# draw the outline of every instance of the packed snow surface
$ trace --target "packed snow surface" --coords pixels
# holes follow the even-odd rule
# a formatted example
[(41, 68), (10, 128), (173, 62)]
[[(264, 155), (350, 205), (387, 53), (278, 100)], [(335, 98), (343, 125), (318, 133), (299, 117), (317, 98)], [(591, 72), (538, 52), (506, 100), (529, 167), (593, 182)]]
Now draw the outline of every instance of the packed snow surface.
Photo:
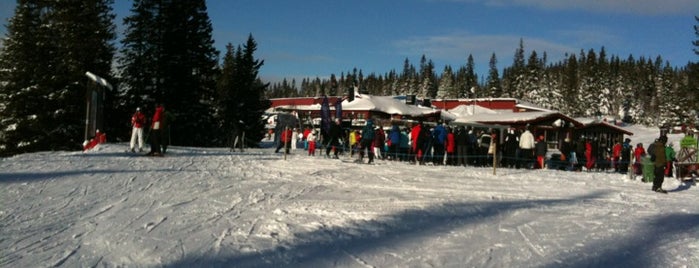
[[(511, 169), (496, 169), (470, 167), (422, 166), (378, 160), (376, 165), (354, 164), (347, 155), (337, 159), (308, 156), (301, 148), (286, 157), (269, 148), (232, 152), (228, 149), (172, 147), (165, 157), (144, 157), (124, 152), (127, 144), (103, 144), (89, 152), (41, 152), (0, 159), (0, 267), (624, 267), (699, 267), (699, 191), (695, 185), (667, 177), (664, 186), (670, 194), (652, 193), (650, 184), (617, 173)], [(631, 136), (635, 143), (651, 136)]]

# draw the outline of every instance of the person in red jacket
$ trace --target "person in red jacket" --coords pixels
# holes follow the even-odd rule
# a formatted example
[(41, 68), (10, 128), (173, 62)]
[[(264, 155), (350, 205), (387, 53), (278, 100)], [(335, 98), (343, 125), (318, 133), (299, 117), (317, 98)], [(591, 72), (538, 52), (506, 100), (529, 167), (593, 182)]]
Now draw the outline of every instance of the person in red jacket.
[(164, 107), (162, 104), (158, 104), (156, 107), (153, 117), (152, 116), (151, 130), (149, 135), (151, 143), (151, 151), (146, 155), (155, 156), (162, 156), (161, 148), (160, 146), (162, 122), (161, 121), (163, 117)]
[(638, 143), (637, 146), (634, 151), (634, 165), (633, 163), (634, 170), (636, 175), (642, 175), (642, 168), (641, 161), (642, 157), (646, 156), (646, 152), (644, 148), (642, 143)]
[(618, 141), (613, 145), (612, 150), (612, 162), (613, 168), (615, 172), (619, 172), (619, 164), (623, 147), (620, 141)]
[(411, 140), (411, 152), (410, 161), (412, 161), (421, 162), (422, 154), (423, 154), (422, 149), (422, 143), (421, 145), (422, 140), (420, 138), (420, 134), (422, 131), (423, 124), (424, 123), (420, 122), (414, 126), (413, 127), (410, 134)]
[(455, 157), (456, 144), (455, 141), (455, 136), (450, 127), (446, 127), (447, 133), (447, 137), (445, 141), (445, 147), (447, 155), (447, 165), (457, 165)]
[(130, 151), (134, 153), (137, 140), (138, 142), (138, 148), (139, 152), (142, 152), (144, 143), (143, 134), (143, 128), (146, 123), (145, 114), (141, 113), (140, 108), (136, 108), (136, 112), (131, 116), (132, 133), (130, 141)]
[(275, 153), (278, 153), (281, 148), (285, 146), (285, 153), (288, 154), (291, 147), (293, 132), (292, 128), (286, 127), (280, 134), (280, 142), (278, 146), (275, 151)]

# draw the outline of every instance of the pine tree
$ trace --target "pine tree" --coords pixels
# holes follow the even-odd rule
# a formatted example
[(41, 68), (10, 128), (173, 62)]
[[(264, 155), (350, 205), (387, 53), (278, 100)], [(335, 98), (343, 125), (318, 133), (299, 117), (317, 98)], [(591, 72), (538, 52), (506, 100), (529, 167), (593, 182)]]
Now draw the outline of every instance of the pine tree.
[[(475, 88), (475, 90), (479, 90), (479, 85), (477, 76), (475, 72), (475, 64), (473, 56), (469, 54), (466, 65), (465, 74), (465, 84), (463, 88), (460, 96), (466, 96), (470, 90), (471, 88)], [(488, 96), (493, 96), (489, 94)]]
[(503, 95), (502, 87), (497, 67), (497, 58), (494, 52), (491, 56), (489, 63), (489, 71), (486, 83), (486, 91), (489, 92), (490, 96), (495, 97), (502, 97)]
[[(271, 104), (265, 97), (265, 91), (268, 85), (262, 83), (258, 76), (264, 61), (254, 59), (254, 53), (258, 47), (251, 34), (243, 48), (234, 49), (231, 44), (227, 44), (227, 51), (224, 57), (221, 75), (217, 83), (219, 119), (222, 128), (215, 133), (220, 137), (226, 137), (236, 129), (245, 131), (246, 138), (245, 143), (247, 147), (257, 147), (264, 134), (264, 123), (261, 119), (264, 112)], [(218, 138), (221, 142), (227, 140)]]
[(424, 54), (421, 58), (420, 69), (420, 95), (426, 98), (432, 99), (436, 97), (437, 94), (436, 79), (434, 68), (434, 64), (433, 64), (432, 60), (428, 60)]
[(537, 55), (536, 51), (532, 51), (526, 65), (526, 74), (522, 80), (522, 86), (524, 90), (522, 96), (523, 99), (532, 102), (536, 104), (543, 104), (548, 100), (543, 92), (541, 92), (541, 78), (543, 75), (543, 67)]
[(135, 1), (132, 9), (133, 15), (126, 18), (127, 29), (122, 60), (123, 96), (129, 100), (125, 105), (153, 107), (155, 103), (165, 104), (168, 110), (175, 116), (176, 120), (171, 126), (173, 144), (189, 146), (193, 145), (202, 146), (211, 145), (214, 140), (213, 102), (218, 53), (213, 45), (212, 28), (204, 0), (180, 1), (148, 0)]
[(699, 55), (699, 17), (697, 16), (695, 16), (695, 20), (697, 23), (697, 24), (693, 26), (697, 40), (693, 41), (692, 43), (695, 47), (693, 50), (696, 55)]
[(114, 49), (112, 42), (115, 37), (111, 0), (75, 1), (62, 0), (56, 1), (37, 1), (23, 0), (18, 2), (15, 13), (8, 26), (8, 35), (0, 55), (0, 126), (3, 132), (0, 136), (0, 155), (6, 155), (43, 150), (72, 150), (79, 149), (84, 137), (85, 98), (88, 84), (84, 73), (88, 71), (99, 74), (110, 81), (110, 72)]
[(454, 85), (454, 80), (455, 80), (452, 69), (449, 65), (446, 65), (442, 73), (441, 78), (439, 82), (438, 90), (435, 98), (445, 99), (446, 98), (456, 98), (458, 94)]

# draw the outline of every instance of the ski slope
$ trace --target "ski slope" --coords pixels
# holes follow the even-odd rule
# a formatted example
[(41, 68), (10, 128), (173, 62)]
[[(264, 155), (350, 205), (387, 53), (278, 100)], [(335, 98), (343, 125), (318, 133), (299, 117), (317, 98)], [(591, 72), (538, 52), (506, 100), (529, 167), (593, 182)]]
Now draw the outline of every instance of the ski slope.
[(285, 158), (271, 148), (232, 152), (226, 149), (172, 147), (166, 157), (142, 157), (124, 152), (127, 144), (103, 144), (89, 152), (41, 152), (0, 159), (0, 267), (563, 267), (699, 267), (699, 189), (667, 177), (664, 186), (670, 194), (653, 193), (649, 184), (614, 173), (511, 169), (498, 169), (495, 176), (492, 168), (420, 166), (378, 160), (376, 165), (365, 165), (321, 157), (309, 157), (301, 148)]

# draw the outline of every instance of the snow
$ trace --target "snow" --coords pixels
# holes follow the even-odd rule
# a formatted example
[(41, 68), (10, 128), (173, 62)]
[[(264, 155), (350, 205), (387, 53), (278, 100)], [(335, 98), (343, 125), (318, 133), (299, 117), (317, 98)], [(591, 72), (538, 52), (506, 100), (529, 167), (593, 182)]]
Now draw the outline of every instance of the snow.
[[(424, 166), (378, 160), (376, 165), (355, 164), (345, 155), (338, 160), (307, 156), (302, 148), (285, 157), (269, 148), (232, 152), (223, 148), (172, 147), (164, 158), (142, 157), (124, 152), (127, 144), (108, 142), (89, 152), (39, 152), (0, 159), (0, 267), (314, 267), (695, 267), (699, 267), (699, 189), (694, 185), (667, 178), (663, 186), (670, 194), (653, 193), (649, 184), (616, 173), (510, 169), (497, 169), (494, 176), (492, 168)], [(650, 142), (657, 134), (657, 129), (632, 128), (634, 142)], [(670, 140), (676, 142), (681, 136), (671, 135)]]

